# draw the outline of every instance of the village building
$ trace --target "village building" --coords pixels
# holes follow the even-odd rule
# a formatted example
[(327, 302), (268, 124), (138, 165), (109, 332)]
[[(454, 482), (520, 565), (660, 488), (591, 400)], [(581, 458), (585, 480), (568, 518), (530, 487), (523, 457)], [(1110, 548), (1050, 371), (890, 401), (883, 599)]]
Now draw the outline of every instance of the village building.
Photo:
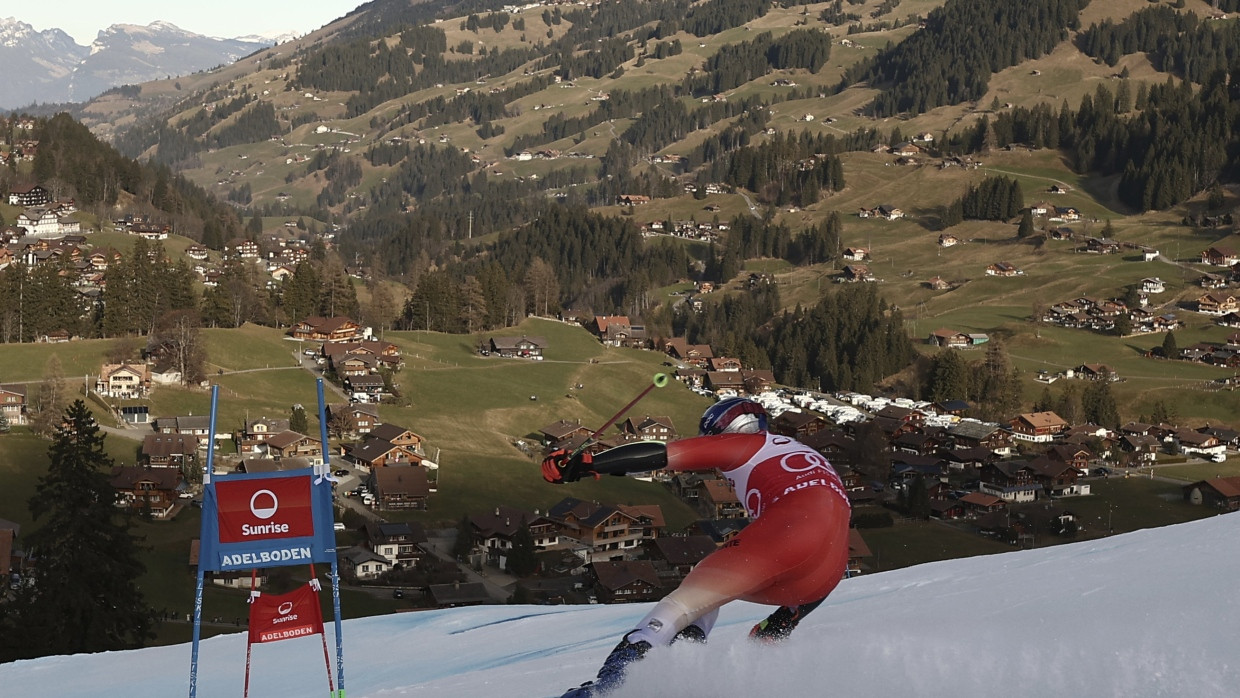
[(1191, 504), (1209, 506), (1223, 511), (1232, 512), (1240, 510), (1240, 477), (1219, 477), (1198, 481), (1182, 487), (1184, 500)]
[(483, 352), (505, 358), (526, 358), (540, 361), (548, 344), (546, 339), (541, 337), (523, 337), (492, 337)]
[(174, 506), (178, 501), (180, 491), (184, 490), (184, 481), (180, 469), (170, 468), (157, 468), (138, 466), (118, 466), (112, 471), (110, 483), (118, 495), (117, 505), (137, 514), (149, 514), (155, 518), (166, 518), (172, 513)]
[(291, 330), (291, 334), (294, 339), (302, 340), (328, 342), (354, 342), (362, 339), (362, 330), (361, 326), (349, 318), (340, 316), (329, 318), (313, 316), (296, 323)]
[(119, 364), (103, 364), (100, 374), (95, 386), (96, 392), (103, 396), (119, 399), (133, 399), (144, 398), (149, 394), (151, 387), (151, 377), (149, 364), (141, 363), (123, 363)]
[(0, 409), (10, 426), (28, 424), (27, 411), (27, 393), (28, 389), (25, 384), (0, 384)]
[(1059, 434), (1068, 428), (1068, 423), (1052, 411), (1021, 414), (1011, 420), (1012, 435), (1015, 439), (1034, 442), (1050, 442)]

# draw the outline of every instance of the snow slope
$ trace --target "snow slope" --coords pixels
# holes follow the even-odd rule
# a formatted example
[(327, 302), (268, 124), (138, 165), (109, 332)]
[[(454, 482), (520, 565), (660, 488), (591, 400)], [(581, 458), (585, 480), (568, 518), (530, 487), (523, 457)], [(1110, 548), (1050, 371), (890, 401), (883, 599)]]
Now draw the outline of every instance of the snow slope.
[[(653, 653), (634, 668), (619, 697), (885, 696), (1124, 697), (1180, 696), (1202, 698), (1240, 695), (1240, 664), (1235, 646), (1240, 626), (1240, 600), (1232, 588), (1240, 577), (1240, 517), (1221, 516), (1192, 523), (1052, 548), (937, 563), (848, 580), (780, 647), (751, 646), (744, 635), (768, 609), (744, 603), (726, 607), (708, 645), (678, 645)], [(552, 696), (589, 678), (623, 631), (643, 614), (647, 605), (612, 606), (496, 606), (410, 613), (345, 622), (346, 688), (349, 698), (404, 696)], [(67, 698), (123, 695), (131, 698), (187, 695), (190, 648), (183, 645), (134, 651), (47, 658), (0, 665), (0, 694)], [(318, 637), (255, 646), (251, 695), (266, 698), (326, 695), (326, 672)], [(202, 642), (198, 694), (205, 697), (241, 695), (246, 640), (236, 633)]]

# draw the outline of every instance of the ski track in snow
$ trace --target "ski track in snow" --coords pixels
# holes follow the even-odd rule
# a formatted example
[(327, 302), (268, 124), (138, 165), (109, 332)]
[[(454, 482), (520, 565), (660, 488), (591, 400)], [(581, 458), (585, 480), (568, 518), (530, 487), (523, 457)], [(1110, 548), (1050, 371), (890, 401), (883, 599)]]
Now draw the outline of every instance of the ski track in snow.
[[(1006, 698), (1228, 698), (1240, 694), (1240, 663), (1235, 659), (1240, 603), (1232, 587), (1240, 575), (1240, 537), (1233, 532), (1239, 519), (1228, 516), (1068, 545), (936, 563), (848, 580), (781, 646), (760, 646), (747, 641), (748, 629), (770, 609), (745, 603), (726, 605), (708, 645), (681, 644), (655, 650), (631, 669), (629, 679), (610, 698), (721, 698), (914, 695), (920, 698), (1002, 696)], [(405, 613), (344, 622), (345, 675), (348, 698), (389, 698), (399, 696), (539, 698), (554, 696), (591, 678), (610, 649), (649, 609), (649, 604), (601, 606), (490, 606)], [(144, 650), (46, 658), (0, 665), (0, 694), (87, 698), (108, 695), (159, 698), (188, 695), (189, 645)], [(251, 695), (263, 698), (300, 698), (327, 692), (321, 639), (312, 637), (254, 646)], [(211, 698), (240, 695), (244, 680), (245, 634), (236, 633), (202, 641), (197, 696)], [(327, 623), (329, 651), (335, 669), (334, 627)]]

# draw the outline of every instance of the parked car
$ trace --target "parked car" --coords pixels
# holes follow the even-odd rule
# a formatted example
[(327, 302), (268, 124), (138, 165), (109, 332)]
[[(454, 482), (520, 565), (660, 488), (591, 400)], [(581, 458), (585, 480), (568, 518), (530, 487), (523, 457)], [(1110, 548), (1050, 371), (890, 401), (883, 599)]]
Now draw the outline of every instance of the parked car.
[(334, 531), (341, 532), (346, 530), (346, 525), (342, 522), (334, 522), (333, 527)]
[(351, 472), (346, 469), (338, 469), (334, 471), (334, 475), (343, 477), (349, 475)]

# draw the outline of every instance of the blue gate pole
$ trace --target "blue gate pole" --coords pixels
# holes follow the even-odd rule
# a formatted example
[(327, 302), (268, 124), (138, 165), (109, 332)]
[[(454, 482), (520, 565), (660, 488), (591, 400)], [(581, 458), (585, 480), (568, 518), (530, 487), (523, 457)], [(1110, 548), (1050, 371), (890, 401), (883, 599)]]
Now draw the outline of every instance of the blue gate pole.
[[(189, 685), (189, 698), (196, 698), (197, 688), (197, 676), (201, 630), (202, 605), (204, 588), (204, 567), (200, 556), (197, 567), (195, 599), (194, 604), (191, 658)], [(203, 487), (209, 486), (213, 467), (218, 393), (219, 385), (212, 385), (207, 455), (203, 473)], [(200, 527), (200, 551), (206, 526), (206, 508), (202, 508), (202, 523)]]
[[(332, 586), (332, 593), (336, 649), (338, 698), (345, 698), (345, 681), (339, 577), (338, 570), (338, 558), (333, 551), (330, 570)], [(318, 406), (322, 454), (325, 468), (331, 477), (330, 455), (328, 441), (328, 432), (325, 407), (323, 378), (317, 378), (317, 386)]]

